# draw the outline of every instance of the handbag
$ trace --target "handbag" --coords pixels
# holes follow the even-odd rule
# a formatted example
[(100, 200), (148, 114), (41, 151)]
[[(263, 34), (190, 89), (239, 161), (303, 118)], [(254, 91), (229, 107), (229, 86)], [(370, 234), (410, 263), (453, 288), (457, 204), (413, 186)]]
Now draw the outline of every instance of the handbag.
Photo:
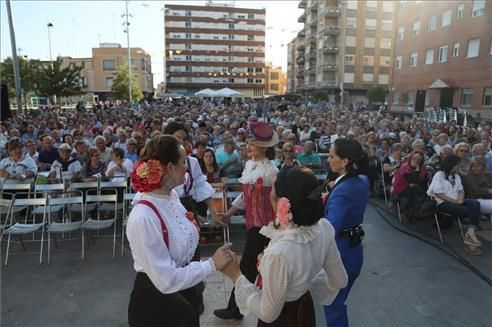
[(422, 198), (421, 199), (420, 201), (416, 201), (415, 203), (418, 208), (413, 216), (417, 219), (421, 219), (421, 220), (429, 218), (433, 216), (435, 212), (436, 205), (436, 201), (427, 196)]

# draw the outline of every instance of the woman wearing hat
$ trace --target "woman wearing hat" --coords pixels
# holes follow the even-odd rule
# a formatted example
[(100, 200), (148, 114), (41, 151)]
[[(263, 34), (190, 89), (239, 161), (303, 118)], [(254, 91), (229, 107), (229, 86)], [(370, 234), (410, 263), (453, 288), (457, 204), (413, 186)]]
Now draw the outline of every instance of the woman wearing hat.
[[(242, 186), (242, 194), (237, 197), (233, 202), (231, 207), (223, 217), (227, 220), (240, 210), (245, 210), (245, 215), (247, 232), (245, 245), (242, 258), (240, 265), (240, 269), (243, 274), (250, 282), (254, 282), (258, 274), (257, 265), (257, 257), (264, 249), (268, 243), (268, 239), (259, 233), (261, 228), (268, 225), (274, 218), (274, 214), (270, 200), (270, 193), (278, 171), (266, 156), (267, 149), (278, 143), (278, 136), (270, 126), (263, 122), (250, 122), (250, 127), (248, 135), (247, 154), (249, 160), (245, 163), (245, 168), (239, 181)], [(242, 315), (237, 307), (233, 290), (231, 294), (227, 308), (215, 310), (213, 314), (222, 319), (242, 319)]]

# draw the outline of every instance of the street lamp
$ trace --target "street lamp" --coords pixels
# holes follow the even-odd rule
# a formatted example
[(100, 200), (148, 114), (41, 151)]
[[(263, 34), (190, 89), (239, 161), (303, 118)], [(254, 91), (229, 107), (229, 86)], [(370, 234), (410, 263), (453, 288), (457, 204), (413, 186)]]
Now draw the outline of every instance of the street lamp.
[(134, 16), (130, 15), (129, 16), (128, 7), (129, 0), (126, 0), (126, 11), (124, 15), (126, 17), (126, 21), (122, 24), (127, 27), (125, 27), (124, 31), (127, 35), (128, 60), (128, 85), (129, 99), (130, 109), (132, 105), (132, 88), (131, 71), (132, 67), (131, 66), (131, 51), (130, 44), (129, 17), (133, 17)]
[(47, 24), (48, 33), (49, 49), (50, 60), (51, 68), (53, 69), (52, 51), (51, 42), (51, 29), (53, 26), (53, 24), (49, 22)]

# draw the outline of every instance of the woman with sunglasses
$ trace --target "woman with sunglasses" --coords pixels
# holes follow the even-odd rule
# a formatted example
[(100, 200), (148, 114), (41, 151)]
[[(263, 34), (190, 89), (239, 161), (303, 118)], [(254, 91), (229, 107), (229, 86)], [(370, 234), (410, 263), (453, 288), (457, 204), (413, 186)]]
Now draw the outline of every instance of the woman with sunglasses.
[(296, 166), (300, 165), (299, 164), (295, 157), (296, 157), (294, 147), (291, 143), (286, 143), (282, 146), (281, 159), (281, 163), (276, 167), (280, 170), (284, 168), (290, 168)]

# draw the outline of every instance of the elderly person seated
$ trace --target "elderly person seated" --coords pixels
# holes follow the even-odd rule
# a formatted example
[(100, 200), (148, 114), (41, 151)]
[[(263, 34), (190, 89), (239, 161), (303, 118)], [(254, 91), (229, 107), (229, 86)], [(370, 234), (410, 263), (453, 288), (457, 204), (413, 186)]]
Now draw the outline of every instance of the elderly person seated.
[(441, 148), (441, 150), (440, 154), (436, 154), (429, 159), (428, 162), (428, 166), (432, 175), (433, 175), (438, 171), (441, 169), (441, 164), (444, 159), (448, 156), (453, 154), (453, 149), (450, 145), (446, 145)]
[(107, 142), (105, 137), (100, 135), (95, 138), (95, 145), (100, 155), (100, 160), (104, 162), (104, 163), (108, 163), (111, 159), (111, 152), (112, 152), (111, 148), (107, 147), (106, 144)]
[(114, 181), (118, 181), (125, 180), (129, 176), (133, 169), (133, 163), (128, 159), (124, 159), (124, 150), (120, 148), (115, 148), (112, 152), (112, 161), (108, 165), (105, 173), (107, 177)]
[(0, 160), (0, 177), (5, 179), (16, 180), (30, 178), (34, 177), (38, 170), (36, 163), (31, 157), (23, 155), (21, 142), (19, 138), (13, 138), (7, 143), (8, 157)]
[(434, 145), (434, 150), (437, 155), (440, 155), (441, 151), (444, 146), (448, 144), (448, 135), (445, 133), (440, 133), (437, 138), (437, 144)]
[(139, 158), (139, 155), (137, 151), (137, 142), (135, 139), (131, 138), (128, 141), (127, 145), (127, 149), (125, 152), (125, 158), (131, 160), (134, 165), (138, 160)]
[(475, 157), (471, 159), (469, 171), (463, 181), (465, 192), (468, 198), (477, 200), (480, 204), (480, 212), (483, 214), (488, 215), (492, 214), (492, 176), (486, 169), (486, 163), (484, 159), (479, 157)]
[(385, 185), (392, 185), (392, 180), (397, 171), (400, 167), (402, 160), (402, 147), (401, 143), (394, 143), (391, 147), (391, 154), (386, 157), (382, 162), (384, 175), (383, 177)]
[(464, 142), (463, 142), (456, 144), (454, 148), (454, 154), (459, 157), (461, 161), (459, 165), (459, 175), (464, 176), (468, 173), (469, 169), (470, 162), (469, 157), (470, 148), (468, 144)]
[(56, 178), (57, 180), (61, 179), (66, 180), (72, 180), (78, 178), (81, 168), (80, 160), (79, 162), (77, 159), (71, 157), (71, 147), (65, 143), (60, 146), (58, 150), (59, 154), (59, 159), (54, 161), (51, 168), (48, 178), (52, 180)]
[(485, 146), (481, 143), (477, 143), (472, 146), (472, 150), (471, 151), (472, 157), (477, 157), (484, 158), (486, 154), (486, 150)]
[(423, 152), (415, 151), (408, 156), (408, 161), (402, 164), (395, 175), (392, 185), (392, 191), (394, 198), (398, 199), (400, 202), (402, 210), (407, 211), (407, 217), (411, 218), (415, 211), (422, 202), (426, 192), (429, 175), (425, 166)]
[(42, 139), (42, 146), (39, 152), (39, 159), (38, 164), (39, 170), (44, 171), (48, 171), (55, 160), (59, 160), (59, 151), (53, 147), (53, 139), (49, 136), (44, 136)]
[(87, 145), (84, 141), (80, 140), (74, 142), (74, 149), (71, 154), (72, 157), (78, 160), (81, 164), (82, 165), (86, 163), (88, 159), (87, 146)]
[(88, 182), (96, 180), (97, 178), (101, 178), (105, 176), (106, 167), (106, 163), (101, 160), (101, 156), (99, 152), (96, 148), (91, 148), (88, 152), (88, 156), (89, 160), (82, 166), (80, 176), (84, 182)]
[[(286, 143), (282, 146), (281, 151), (280, 160), (281, 160), (278, 166), (277, 167), (279, 170), (283, 168), (290, 168), (299, 165), (299, 162), (295, 159), (296, 155), (295, 153), (294, 146), (290, 143)], [(308, 141), (306, 142), (310, 142), (312, 141)]]
[(314, 148), (314, 143), (311, 141), (307, 141), (304, 145), (304, 151), (305, 152), (298, 154), (297, 159), (299, 163), (300, 164), (309, 168), (314, 169), (320, 169), (322, 166), (321, 158), (318, 154), (313, 152)]

